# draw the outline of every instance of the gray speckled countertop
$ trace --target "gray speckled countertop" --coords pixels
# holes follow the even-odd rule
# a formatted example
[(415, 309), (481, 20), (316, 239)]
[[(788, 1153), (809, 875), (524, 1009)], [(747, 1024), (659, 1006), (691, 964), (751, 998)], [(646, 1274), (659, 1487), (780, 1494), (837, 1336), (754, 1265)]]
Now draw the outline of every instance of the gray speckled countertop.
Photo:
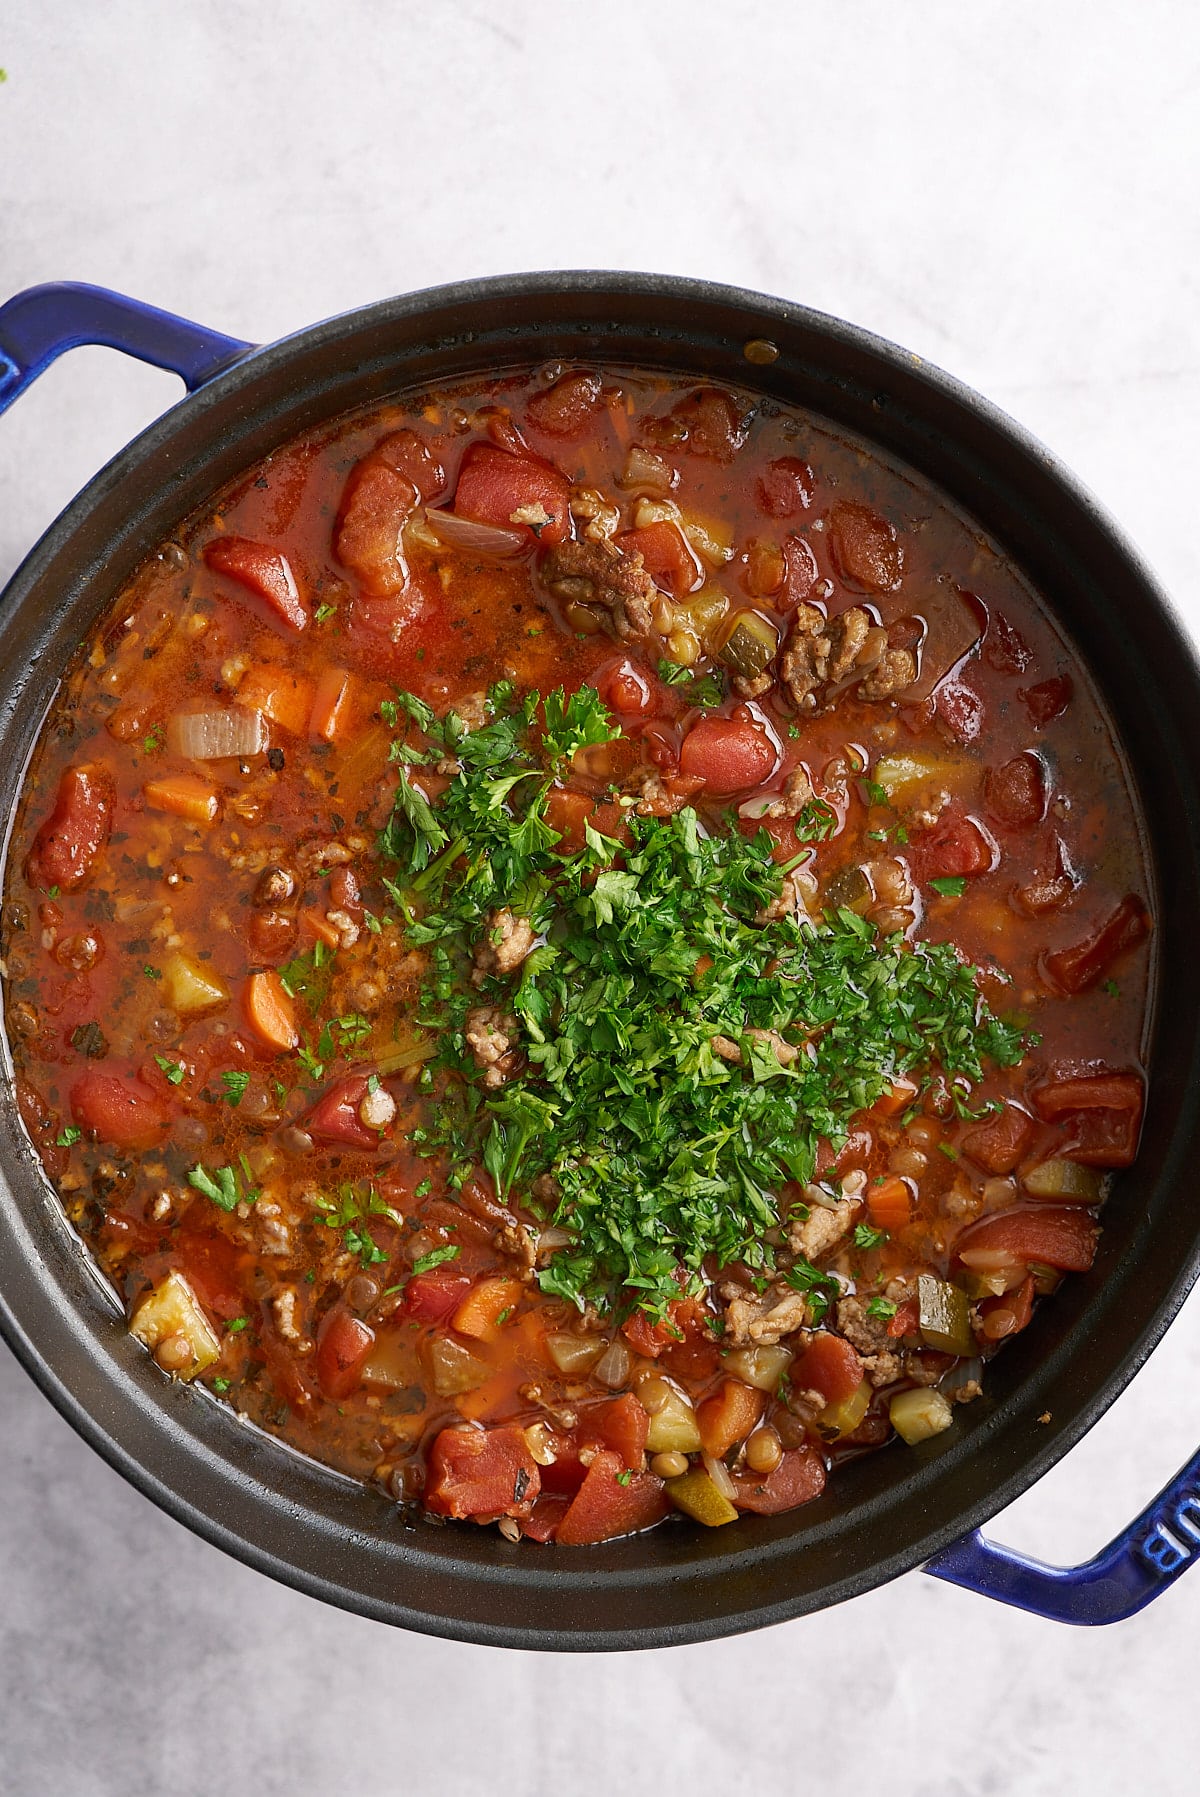
[[(469, 274), (553, 266), (643, 267), (722, 278), (798, 298), (890, 336), (982, 389), (1048, 442), (1117, 514), (1200, 630), (1195, 533), (1200, 364), (1200, 217), (1195, 204), (1200, 13), (1177, 3), (1045, 0), (798, 0), (791, 4), (611, 0), (600, 14), (557, 0), (260, 3), (43, 0), (0, 16), (0, 292), (63, 276), (102, 282), (260, 341), (393, 291)], [(421, 1640), (332, 1611), (240, 1567), (157, 1512), (83, 1446), (0, 1348), (0, 1792), (5, 1797), (178, 1797), (234, 1790), (279, 1797), (359, 1789), (475, 1797), (588, 1789), (805, 1788), (943, 1797), (1194, 1790), (1200, 1728), (1193, 1676), (1200, 1580), (1186, 1580), (1141, 1618), (1105, 1634), (1060, 1630), (914, 1574), (830, 1614), (738, 1640), (635, 1657), (544, 1658)], [(1196, 1445), (1200, 1299), (1191, 1300), (1152, 1361), (1084, 1443), (992, 1527), (997, 1537), (1053, 1558), (1087, 1554), (1144, 1502)], [(89, 475), (178, 392), (172, 378), (90, 349), (63, 360), (0, 424), (0, 578)]]

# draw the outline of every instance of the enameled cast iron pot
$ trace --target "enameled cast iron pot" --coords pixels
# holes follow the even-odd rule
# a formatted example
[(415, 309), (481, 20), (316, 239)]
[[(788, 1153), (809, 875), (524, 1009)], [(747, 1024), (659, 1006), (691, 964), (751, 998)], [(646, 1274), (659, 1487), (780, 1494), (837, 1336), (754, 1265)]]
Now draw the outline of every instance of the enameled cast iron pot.
[[(821, 1499), (796, 1513), (716, 1531), (682, 1527), (570, 1552), (509, 1545), (494, 1531), (423, 1523), (246, 1427), (205, 1392), (166, 1380), (127, 1331), (118, 1307), (69, 1228), (18, 1124), (6, 1051), (0, 1105), (0, 1330), (41, 1388), (80, 1433), (145, 1494), (209, 1540), (302, 1590), (389, 1623), (478, 1642), (550, 1649), (627, 1648), (692, 1641), (780, 1621), (850, 1597), (914, 1567), (1065, 1621), (1103, 1623), (1132, 1613), (1172, 1581), (1200, 1550), (1200, 1454), (1112, 1546), (1084, 1568), (1047, 1569), (973, 1533), (1052, 1465), (1102, 1413), (1159, 1340), (1200, 1270), (1195, 1164), (1200, 1138), (1200, 753), (1200, 680), (1191, 644), (1146, 570), (1091, 500), (1039, 445), (967, 389), (885, 342), (802, 307), (711, 284), (645, 276), (577, 273), (494, 279), (395, 298), (259, 349), (95, 288), (61, 284), (27, 291), (0, 308), (0, 411), (64, 348), (106, 343), (181, 374), (190, 393), (87, 485), (32, 552), (0, 601), (0, 816), (11, 817), (36, 733), (67, 660), (141, 560), (224, 483), (299, 431), (396, 390), (554, 360), (606, 362), (714, 376), (811, 409), (904, 458), (965, 506), (1030, 575), (1105, 693), (1128, 753), (1156, 858), (1156, 1016), (1145, 1139), (1135, 1168), (1117, 1177), (1094, 1270), (1072, 1279), (990, 1368), (986, 1396), (958, 1413), (953, 1429), (915, 1449), (878, 1452), (844, 1467)], [(747, 360), (746, 343), (766, 339), (779, 349), (769, 366)]]

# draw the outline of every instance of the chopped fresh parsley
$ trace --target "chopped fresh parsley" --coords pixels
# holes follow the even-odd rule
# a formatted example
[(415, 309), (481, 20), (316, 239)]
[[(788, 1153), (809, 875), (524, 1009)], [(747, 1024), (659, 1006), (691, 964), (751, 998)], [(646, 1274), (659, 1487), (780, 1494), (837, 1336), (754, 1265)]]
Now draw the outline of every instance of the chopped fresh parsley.
[[(401, 693), (396, 714), (459, 764), (435, 808), (404, 776), (380, 843), (409, 942), (428, 954), (428, 976), (415, 1021), (441, 1044), (427, 1071), (433, 1095), (428, 1117), (413, 1137), (419, 1152), (449, 1162), (451, 1187), (482, 1161), (503, 1197), (515, 1192), (543, 1219), (571, 1235), (539, 1276), (542, 1289), (582, 1307), (639, 1304), (657, 1316), (683, 1292), (700, 1292), (709, 1268), (740, 1261), (757, 1277), (772, 1277), (781, 1188), (811, 1179), (822, 1138), (841, 1146), (853, 1118), (889, 1091), (900, 1076), (960, 1078), (968, 1091), (990, 1064), (1013, 1066), (1028, 1046), (1018, 1027), (995, 1016), (980, 996), (975, 971), (949, 942), (908, 944), (842, 907), (820, 921), (770, 914), (783, 886), (768, 832), (748, 837), (734, 824), (711, 835), (690, 807), (666, 819), (626, 813), (620, 842), (586, 824), (583, 849), (566, 854), (546, 816), (546, 798), (572, 748), (618, 735), (596, 693), (586, 686), (573, 695), (494, 696), (490, 719), (477, 732)], [(520, 1066), (502, 1087), (488, 1088), (465, 1039), (468, 1012), (489, 1003), (516, 1017)], [(474, 953), (503, 907), (529, 922), (539, 941), (514, 978), (472, 979)], [(802, 1261), (783, 1274), (823, 1314), (838, 1286)], [(740, 1063), (714, 1050), (717, 1035), (740, 1045)], [(770, 1031), (802, 1053), (778, 1058)]]
[(805, 1294), (807, 1299), (810, 1319), (814, 1324), (822, 1321), (831, 1303), (839, 1295), (841, 1288), (836, 1278), (823, 1272), (805, 1259), (799, 1258), (783, 1274), (784, 1281), (794, 1289)]
[(161, 725), (155, 725), (144, 737), (142, 743), (143, 752), (147, 754), (155, 753), (165, 745), (165, 732)]
[(632, 1481), (633, 1475), (633, 1471), (627, 1468), (616, 1475), (616, 1482), (623, 1487), (628, 1487)]
[(154, 981), (162, 980), (162, 971), (150, 964), (144, 964), (142, 969), (144, 976)]
[(459, 1244), (446, 1244), (430, 1251), (413, 1262), (413, 1272), (417, 1274), (426, 1272), (438, 1265), (457, 1258), (462, 1251)]
[(64, 1127), (55, 1139), (58, 1146), (69, 1147), (81, 1140), (82, 1131), (79, 1127), (72, 1124)]
[(836, 811), (824, 801), (814, 798), (805, 805), (796, 820), (795, 833), (798, 841), (806, 844), (827, 840), (837, 833), (838, 817)]
[[(188, 1170), (187, 1182), (226, 1212), (233, 1212), (241, 1202), (254, 1203), (259, 1193), (244, 1183), (238, 1168), (228, 1165), (209, 1170), (200, 1164)], [(243, 1156), (241, 1172), (248, 1182), (249, 1172)]]
[(244, 1070), (226, 1070), (221, 1073), (220, 1078), (224, 1090), (223, 1095), (226, 1101), (233, 1108), (238, 1108), (250, 1083), (250, 1073)]
[(890, 1319), (894, 1317), (898, 1308), (895, 1302), (879, 1297), (870, 1299), (866, 1307), (866, 1315), (873, 1318)]
[(930, 887), (944, 897), (960, 897), (964, 895), (966, 888), (966, 877), (961, 875), (957, 876), (936, 877), (929, 880)]
[(1109, 996), (1115, 998), (1120, 996), (1120, 987), (1116, 980), (1110, 978), (1103, 983), (1103, 990)]
[(338, 609), (336, 604), (325, 601), (319, 604), (314, 613), (314, 621), (318, 624), (323, 623), (336, 614)]
[(230, 1378), (217, 1376), (211, 1380), (212, 1389), (220, 1395), (224, 1395), (229, 1391), (231, 1384)]
[(887, 1232), (873, 1227), (867, 1224), (860, 1224), (855, 1227), (853, 1239), (855, 1246), (863, 1250), (869, 1250), (879, 1246), (887, 1239)]
[(225, 1323), (226, 1332), (230, 1334), (235, 1334), (243, 1331), (248, 1328), (249, 1324), (248, 1318), (244, 1316), (239, 1316)]
[(173, 1086), (177, 1086), (182, 1083), (184, 1076), (184, 1068), (182, 1064), (167, 1057), (155, 1054), (154, 1058), (156, 1063), (163, 1072), (169, 1083)]
[(373, 1186), (366, 1182), (345, 1183), (340, 1187), (336, 1199), (320, 1195), (314, 1202), (324, 1226), (341, 1231), (346, 1249), (357, 1256), (363, 1269), (385, 1262), (389, 1257), (378, 1245), (369, 1227), (371, 1217), (382, 1217), (399, 1226), (403, 1221), (402, 1217), (381, 1198)]

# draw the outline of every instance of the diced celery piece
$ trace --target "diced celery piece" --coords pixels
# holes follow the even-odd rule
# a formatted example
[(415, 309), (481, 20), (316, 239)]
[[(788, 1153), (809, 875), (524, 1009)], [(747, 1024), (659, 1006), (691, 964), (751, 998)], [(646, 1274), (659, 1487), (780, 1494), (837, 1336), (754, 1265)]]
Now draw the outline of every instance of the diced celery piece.
[(688, 1472), (665, 1481), (665, 1489), (675, 1506), (693, 1519), (709, 1527), (719, 1526), (737, 1520), (738, 1512), (732, 1503), (720, 1492), (707, 1472), (700, 1468), (692, 1468)]
[(188, 1281), (181, 1273), (172, 1271), (162, 1283), (140, 1301), (130, 1321), (130, 1331), (153, 1352), (164, 1342), (172, 1338), (180, 1338), (191, 1348), (191, 1362), (170, 1368), (174, 1377), (187, 1381), (216, 1361), (221, 1353), (219, 1340)]
[(889, 1414), (893, 1427), (906, 1443), (914, 1445), (942, 1432), (949, 1427), (953, 1419), (952, 1406), (939, 1390), (931, 1388), (921, 1388), (906, 1391), (893, 1398), (889, 1407)]
[(970, 1356), (976, 1351), (970, 1323), (969, 1305), (966, 1293), (956, 1284), (938, 1279), (932, 1275), (922, 1274), (918, 1280), (919, 1324), (921, 1335), (927, 1345), (940, 1351), (960, 1356)]

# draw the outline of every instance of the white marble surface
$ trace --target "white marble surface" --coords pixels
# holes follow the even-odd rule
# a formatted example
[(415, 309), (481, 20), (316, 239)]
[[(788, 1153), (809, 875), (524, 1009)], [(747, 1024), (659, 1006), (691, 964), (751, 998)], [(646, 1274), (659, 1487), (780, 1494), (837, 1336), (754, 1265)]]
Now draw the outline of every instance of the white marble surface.
[[(1200, 218), (1195, 203), (1200, 12), (1171, 0), (974, 0), (741, 0), (574, 6), (561, 0), (341, 0), (191, 0), (23, 0), (0, 15), (0, 294), (64, 276), (109, 284), (258, 341), (391, 292), (463, 275), (552, 266), (640, 267), (727, 279), (798, 298), (882, 332), (969, 380), (1043, 436), (1117, 513), (1200, 631), (1194, 532), (1200, 373)], [(1193, 1693), (1200, 1580), (1185, 1580), (1142, 1617), (1107, 1633), (1067, 1632), (915, 1575), (829, 1614), (745, 1639), (645, 1656), (551, 1659), (424, 1641), (331, 1611), (246, 1571), (156, 1512), (79, 1443), (0, 1348), (0, 1791), (7, 1797), (153, 1797), (236, 1790), (291, 1797), (357, 1788), (475, 1797), (570, 1788), (681, 1792), (741, 1775), (754, 1788), (874, 1789), (923, 1797), (1194, 1791), (1200, 1715)], [(1052, 1557), (1096, 1548), (1193, 1450), (1199, 1421), (1200, 1299), (1192, 1299), (1149, 1366), (1080, 1447), (993, 1527), (998, 1537)], [(90, 474), (178, 392), (173, 379), (93, 349), (59, 363), (0, 425), (0, 577)]]

